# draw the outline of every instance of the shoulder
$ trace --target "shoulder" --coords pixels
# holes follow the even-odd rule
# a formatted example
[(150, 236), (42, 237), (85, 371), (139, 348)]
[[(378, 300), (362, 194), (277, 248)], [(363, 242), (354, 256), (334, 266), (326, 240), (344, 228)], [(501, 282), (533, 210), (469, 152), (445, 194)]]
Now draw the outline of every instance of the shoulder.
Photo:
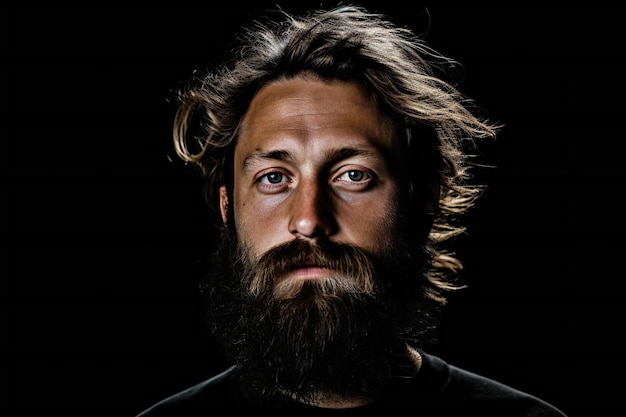
[(202, 410), (206, 413), (207, 410), (225, 408), (227, 404), (237, 403), (237, 394), (232, 383), (233, 368), (231, 367), (216, 375), (208, 379), (170, 396), (158, 402), (150, 407), (139, 413), (136, 417), (153, 417), (176, 416), (192, 416)]
[(502, 416), (537, 417), (565, 417), (564, 413), (551, 404), (533, 395), (487, 377), (450, 364), (435, 355), (423, 354), (423, 373), (422, 377), (428, 381), (436, 392), (432, 392), (434, 398), (439, 398), (442, 403), (455, 404), (450, 407), (470, 409), (483, 413), (497, 413)]

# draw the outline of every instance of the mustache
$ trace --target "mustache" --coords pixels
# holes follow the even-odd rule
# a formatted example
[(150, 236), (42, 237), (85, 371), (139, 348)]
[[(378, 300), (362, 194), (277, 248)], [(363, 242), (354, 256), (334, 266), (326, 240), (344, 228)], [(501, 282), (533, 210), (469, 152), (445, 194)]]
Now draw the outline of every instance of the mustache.
[(364, 292), (369, 293), (373, 292), (375, 271), (374, 262), (371, 256), (359, 248), (348, 244), (334, 242), (326, 240), (311, 242), (300, 239), (294, 239), (271, 248), (265, 252), (256, 262), (252, 262), (249, 266), (250, 270), (244, 275), (249, 277), (248, 289), (253, 294), (258, 294), (275, 285), (280, 278), (294, 269), (302, 267), (321, 267), (333, 271), (333, 280), (349, 280)]

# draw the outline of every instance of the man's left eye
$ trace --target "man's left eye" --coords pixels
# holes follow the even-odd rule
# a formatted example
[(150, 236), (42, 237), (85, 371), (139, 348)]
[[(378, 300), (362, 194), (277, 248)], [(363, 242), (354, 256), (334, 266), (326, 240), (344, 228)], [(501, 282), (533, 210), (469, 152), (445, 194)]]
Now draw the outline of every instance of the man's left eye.
[(361, 170), (349, 170), (344, 173), (340, 176), (337, 178), (340, 180), (357, 182), (365, 180), (370, 178), (371, 176), (367, 173)]

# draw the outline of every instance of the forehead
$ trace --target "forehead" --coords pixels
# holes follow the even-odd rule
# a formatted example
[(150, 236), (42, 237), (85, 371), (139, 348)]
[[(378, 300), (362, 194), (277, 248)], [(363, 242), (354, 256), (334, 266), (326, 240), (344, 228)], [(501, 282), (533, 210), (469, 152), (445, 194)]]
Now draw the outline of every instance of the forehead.
[(261, 88), (251, 102), (243, 121), (236, 149), (240, 151), (254, 152), (277, 143), (296, 142), (314, 147), (322, 145), (349, 146), (366, 146), (383, 149), (391, 149), (394, 136), (394, 129), (390, 119), (377, 107), (376, 102), (364, 87), (357, 83), (340, 81), (326, 81), (310, 78), (296, 78), (287, 80), (275, 81)]

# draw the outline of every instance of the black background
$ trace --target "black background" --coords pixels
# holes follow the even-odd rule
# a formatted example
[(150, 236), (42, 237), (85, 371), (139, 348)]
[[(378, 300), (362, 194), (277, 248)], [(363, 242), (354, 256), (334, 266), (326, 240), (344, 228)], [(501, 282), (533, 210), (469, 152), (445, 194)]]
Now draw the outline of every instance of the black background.
[[(212, 237), (201, 191), (189, 167), (176, 160), (169, 141), (174, 108), (168, 101), (170, 89), (226, 46), (239, 25), (272, 2), (258, 2), (253, 6), (233, 0), (216, 5), (169, 3), (6, 3), (0, 8), (1, 86), (1, 174), (0, 341), (2, 355), (0, 413), (132, 415), (155, 401), (203, 379), (222, 366), (200, 322), (196, 285), (202, 257)], [(469, 236), (460, 239), (457, 250), (466, 264), (467, 291), (454, 297), (447, 311), (437, 352), (452, 362), (540, 396), (574, 416), (600, 416), (623, 412), (624, 367), (624, 207), (625, 175), (623, 146), (625, 108), (624, 7), (596, 2), (579, 3), (427, 3), (432, 26), (427, 38), (435, 48), (460, 61), (467, 70), (460, 89), (506, 126), (497, 142), (482, 151), (498, 168), (480, 174), (491, 188), (469, 218)], [(393, 15), (400, 24), (423, 30), (423, 2), (368, 2), (374, 10)], [(287, 10), (296, 11), (327, 2), (284, 2)]]

